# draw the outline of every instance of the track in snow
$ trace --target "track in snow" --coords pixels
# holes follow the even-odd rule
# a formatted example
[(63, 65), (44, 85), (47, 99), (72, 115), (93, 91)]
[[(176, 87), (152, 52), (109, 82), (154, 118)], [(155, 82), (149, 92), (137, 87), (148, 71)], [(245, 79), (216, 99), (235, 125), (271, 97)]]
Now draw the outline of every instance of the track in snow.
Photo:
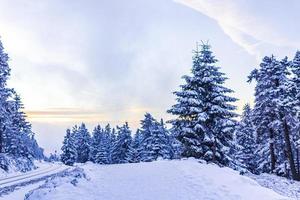
[(10, 180), (15, 178), (27, 176), (31, 174), (35, 174), (39, 172), (40, 172), (53, 168), (53, 165), (49, 166), (43, 168), (39, 168), (35, 170), (32, 170), (28, 172), (17, 175), (10, 176), (2, 178), (0, 178), (0, 185), (7, 180)]
[(50, 173), (58, 173), (56, 172), (61, 171), (66, 168), (65, 167), (59, 166), (52, 166), (44, 169), (38, 170), (37, 170), (20, 175), (15, 176), (11, 177), (8, 177), (0, 180), (0, 188), (1, 188), (16, 184), (16, 183), (25, 182), (26, 182), (34, 178), (37, 178), (41, 176), (47, 175)]
[(62, 165), (56, 166), (52, 166), (54, 165), (48, 167), (28, 172), (24, 174), (8, 177), (1, 179), (0, 180), (0, 196), (6, 195), (22, 187), (39, 182), (44, 180), (50, 177), (69, 169), (68, 167)]

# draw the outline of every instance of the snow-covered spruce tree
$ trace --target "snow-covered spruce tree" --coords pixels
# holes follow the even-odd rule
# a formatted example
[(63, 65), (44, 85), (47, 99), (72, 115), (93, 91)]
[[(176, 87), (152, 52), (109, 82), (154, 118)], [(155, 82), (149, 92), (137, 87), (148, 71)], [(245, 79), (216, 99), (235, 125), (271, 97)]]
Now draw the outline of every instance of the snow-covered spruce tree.
[(95, 156), (95, 160), (94, 158), (95, 163), (100, 164), (109, 164), (108, 156), (107, 151), (107, 147), (103, 142), (102, 140), (99, 145), (99, 147), (96, 155)]
[(143, 140), (142, 134), (140, 130), (138, 128), (136, 132), (137, 133), (135, 133), (131, 144), (130, 151), (131, 151), (130, 154), (129, 162), (140, 162), (141, 160), (141, 156), (143, 148), (142, 144)]
[(108, 163), (112, 163), (112, 153), (113, 147), (115, 140), (115, 134), (112, 130), (110, 124), (107, 124), (104, 129), (104, 135), (106, 140), (105, 143), (106, 148), (107, 160)]
[[(296, 89), (295, 94), (296, 98), (294, 98), (298, 101), (300, 101), (300, 51), (297, 51), (293, 60), (291, 64), (291, 68), (294, 76), (293, 76), (292, 80), (295, 85)], [(298, 103), (299, 106), (300, 104), (300, 102), (296, 102)]]
[(50, 153), (50, 154), (49, 158), (46, 158), (47, 161), (52, 162), (57, 162), (61, 160), (60, 156), (57, 152), (56, 149), (54, 153)]
[(144, 156), (142, 160), (145, 161), (151, 161), (159, 159), (157, 158), (170, 159), (171, 157), (171, 146), (169, 138), (168, 133), (163, 123), (161, 124), (160, 124), (156, 122), (156, 123), (151, 126), (153, 127), (150, 127), (151, 133), (151, 134), (147, 139), (146, 137), (143, 143), (144, 149), (143, 157)]
[(7, 108), (7, 101), (9, 97), (11, 94), (11, 89), (7, 88), (7, 81), (10, 75), (10, 69), (8, 63), (8, 56), (4, 51), (4, 50), (1, 40), (0, 42), (0, 151), (2, 154), (5, 150), (4, 143), (4, 135), (7, 130), (8, 113)]
[(108, 134), (109, 135), (108, 146), (107, 152), (108, 156), (108, 160), (109, 164), (112, 164), (113, 162), (113, 156), (112, 156), (115, 144), (117, 139), (117, 135), (116, 130), (115, 128), (111, 128), (109, 123), (108, 125), (107, 123), (107, 127), (106, 125), (105, 130)]
[(165, 124), (163, 119), (161, 119), (159, 125), (159, 133), (160, 131), (159, 137), (160, 147), (158, 152), (162, 158), (167, 159), (172, 159), (173, 157), (174, 151), (173, 147), (173, 143), (174, 141), (172, 140), (170, 131), (167, 128)]
[(112, 155), (112, 162), (115, 164), (123, 163), (127, 163), (129, 159), (130, 155), (130, 148), (132, 140), (131, 133), (131, 129), (130, 131), (127, 121), (123, 126), (119, 127), (117, 127), (117, 137), (113, 148)]
[(177, 139), (179, 134), (173, 126), (169, 131), (170, 133), (170, 137), (172, 152), (171, 158), (174, 159), (179, 159), (183, 156), (181, 156), (183, 151), (183, 148), (181, 142)]
[(103, 130), (100, 125), (97, 125), (94, 130), (93, 132), (93, 136), (91, 140), (90, 153), (90, 160), (96, 163), (101, 164), (109, 164), (109, 142), (110, 136), (108, 130)]
[(89, 159), (89, 155), (91, 138), (89, 133), (84, 123), (83, 123), (78, 127), (76, 129), (76, 125), (73, 129), (73, 132), (74, 136), (75, 144), (77, 155), (77, 162), (80, 163), (84, 163), (88, 161)]
[[(290, 68), (293, 73), (292, 74), (292, 82), (294, 87), (293, 90), (294, 103), (295, 105), (294, 110), (296, 110), (297, 114), (297, 131), (299, 132), (300, 122), (300, 51), (297, 51), (293, 60), (291, 63)], [(300, 135), (299, 133), (297, 134)]]
[(66, 134), (64, 138), (63, 145), (61, 149), (62, 150), (61, 159), (61, 160), (64, 164), (72, 166), (77, 160), (77, 155), (74, 138), (73, 139), (73, 135), (70, 130), (71, 129), (67, 129)]
[(20, 145), (21, 151), (21, 156), (26, 157), (30, 159), (36, 159), (40, 160), (44, 159), (44, 155), (43, 152), (44, 150), (40, 147), (39, 147), (37, 142), (34, 137), (34, 133), (30, 132), (29, 134), (25, 133), (21, 133), (21, 137)]
[(185, 84), (181, 86), (181, 91), (175, 92), (177, 102), (168, 112), (178, 117), (170, 121), (179, 134), (178, 137), (179, 141), (183, 144), (183, 156), (201, 158), (206, 160), (224, 165), (228, 165), (231, 159), (229, 153), (231, 147), (233, 142), (233, 133), (236, 122), (233, 118), (238, 115), (234, 113), (235, 107), (231, 104), (236, 101), (236, 98), (231, 97), (227, 94), (234, 92), (232, 90), (225, 87), (224, 83), (227, 78), (225, 76), (217, 65), (217, 61), (213, 55), (209, 45), (202, 43), (200, 51), (194, 51), (192, 73), (192, 75), (183, 77)]
[(143, 138), (147, 138), (151, 136), (152, 126), (157, 123), (157, 122), (150, 113), (146, 113), (143, 120), (141, 120), (141, 126), (139, 130), (140, 130), (140, 134), (141, 134)]
[[(114, 145), (117, 139), (117, 136), (116, 129), (114, 128), (111, 129), (110, 137), (110, 141), (112, 146)], [(111, 152), (113, 148), (114, 147), (111, 147)]]
[(43, 151), (38, 145), (31, 130), (31, 124), (26, 121), (26, 117), (24, 112), (22, 111), (23, 105), (19, 96), (13, 89), (7, 87), (7, 81), (9, 77), (10, 73), (10, 69), (8, 63), (8, 55), (4, 51), (1, 41), (0, 42), (0, 153), (6, 153), (16, 157), (25, 157), (31, 159), (40, 159), (44, 158)]
[(297, 165), (297, 170), (299, 174), (300, 172), (300, 126), (300, 51), (297, 51), (291, 64), (291, 71), (293, 72), (292, 81), (294, 85), (294, 91), (293, 89), (295, 106), (294, 109), (296, 110), (297, 114), (295, 121), (294, 128), (293, 133), (294, 131), (293, 137), (295, 148), (295, 153)]
[(25, 120), (25, 118), (23, 118), (23, 113), (19, 112), (20, 103), (19, 98), (16, 97), (16, 101), (10, 100), (7, 102), (8, 118), (6, 124), (6, 129), (3, 133), (3, 142), (4, 152), (18, 157), (23, 156), (29, 157), (29, 152), (24, 140), (23, 137), (27, 136), (27, 133), (32, 130), (30, 130), (30, 126)]
[(102, 131), (103, 131), (100, 125), (97, 125), (94, 129), (92, 133), (91, 143), (90, 144), (89, 159), (90, 161), (95, 162), (95, 158), (98, 151), (98, 149), (100, 142), (102, 138)]
[[(276, 106), (272, 100), (269, 95), (274, 89), (274, 84), (269, 79), (269, 72), (268, 68), (274, 65), (279, 65), (278, 60), (277, 62), (273, 56), (271, 57), (264, 57), (260, 66), (260, 70), (256, 69), (252, 71), (249, 77), (249, 82), (251, 82), (254, 78), (257, 82), (255, 89), (255, 105), (253, 111), (253, 121), (255, 125), (257, 134), (257, 140), (259, 144), (258, 155), (263, 159), (259, 159), (260, 163), (260, 167), (258, 169), (264, 172), (274, 172), (276, 166), (275, 143), (275, 139), (276, 134), (273, 122), (277, 120), (277, 111), (275, 110)], [(267, 150), (268, 148), (268, 153), (261, 152), (261, 149)]]
[[(278, 105), (279, 116), (279, 120), (278, 127), (283, 130), (283, 134), (280, 134), (281, 140), (283, 143), (281, 142), (278, 144), (280, 149), (284, 149), (284, 151), (281, 151), (279, 155), (280, 161), (282, 164), (280, 168), (277, 172), (280, 175), (287, 175), (291, 177), (295, 180), (300, 180), (300, 174), (299, 170), (297, 171), (295, 160), (295, 151), (296, 145), (293, 140), (295, 134), (298, 135), (298, 129), (296, 133), (293, 129), (299, 122), (297, 119), (298, 110), (294, 108), (298, 106), (298, 104), (294, 94), (296, 90), (296, 86), (293, 81), (289, 78), (290, 74), (290, 67), (291, 63), (286, 56), (285, 58), (280, 61), (280, 65), (282, 69), (283, 75), (280, 75), (277, 71), (276, 78), (278, 88), (277, 92), (279, 95), (279, 101), (277, 101)], [(286, 168), (289, 170), (286, 174)]]
[(141, 160), (144, 161), (151, 161), (156, 160), (159, 158), (170, 159), (171, 157), (171, 151), (172, 153), (171, 147), (170, 140), (167, 129), (166, 129), (162, 120), (160, 124), (153, 118), (151, 114), (147, 113), (146, 113), (144, 118), (141, 122), (141, 128), (139, 132), (142, 135), (140, 148), (141, 156)]
[[(273, 126), (271, 126), (276, 119), (276, 111), (271, 108), (274, 106), (267, 94), (268, 93), (264, 93), (265, 88), (270, 88), (267, 85), (269, 82), (262, 80), (262, 78), (267, 79), (267, 77), (262, 77), (257, 69), (256, 69), (251, 72), (249, 79), (251, 83), (252, 79), (261, 80), (257, 82), (255, 89), (255, 105), (253, 109), (253, 122), (255, 125), (257, 136), (258, 147), (257, 156), (257, 161), (260, 163), (258, 169), (261, 172), (274, 172), (276, 163), (275, 148), (274, 142), (275, 140), (275, 131)], [(261, 69), (265, 68), (273, 62), (269, 57), (265, 57), (260, 65)], [(263, 70), (266, 72), (268, 70)]]
[(25, 118), (25, 113), (20, 109), (23, 109), (23, 105), (19, 96), (12, 90), (12, 95), (13, 95), (12, 99), (8, 101), (8, 105), (7, 107), (9, 114), (9, 119), (7, 122), (7, 128), (3, 136), (3, 141), (5, 152), (18, 157), (23, 156), (21, 157), (33, 158), (37, 155), (35, 155), (36, 148), (40, 148), (34, 144), (36, 143), (31, 130), (31, 124), (28, 123)]
[(137, 133), (139, 134), (137, 139), (138, 139), (140, 144), (139, 145), (137, 150), (138, 150), (140, 158), (141, 161), (145, 161), (148, 160), (147, 156), (148, 152), (148, 148), (147, 150), (146, 147), (145, 141), (151, 136), (151, 132), (154, 126), (157, 122), (152, 116), (150, 113), (146, 113), (143, 120), (141, 120), (141, 126)]
[[(270, 57), (264, 57), (259, 69), (254, 69), (249, 77), (249, 81), (255, 79), (257, 83), (255, 89), (255, 105), (253, 111), (253, 117), (256, 128), (258, 143), (262, 144), (269, 147), (269, 152), (270, 158), (266, 157), (264, 159), (265, 166), (270, 165), (269, 172), (273, 172), (284, 171), (279, 168), (283, 167), (282, 163), (287, 159), (293, 179), (300, 180), (300, 177), (296, 169), (292, 147), (293, 144), (291, 143), (292, 135), (291, 129), (293, 120), (292, 120), (295, 116), (295, 103), (293, 94), (294, 86), (292, 82), (287, 77), (289, 73), (288, 68), (290, 62), (285, 58), (281, 61), (276, 60), (274, 56)], [(284, 144), (284, 148), (280, 148), (282, 144)], [(266, 149), (264, 146), (262, 149)]]
[(135, 163), (140, 162), (140, 159), (138, 151), (135, 147), (134, 140), (133, 140), (130, 145), (129, 148), (127, 155), (126, 160), (128, 163)]
[(238, 124), (236, 130), (236, 136), (237, 150), (235, 157), (236, 161), (241, 164), (245, 168), (253, 173), (256, 173), (256, 169), (257, 167), (255, 161), (255, 159), (257, 155), (255, 155), (257, 147), (255, 129), (252, 118), (252, 112), (249, 104), (246, 104), (243, 109), (243, 113), (241, 119), (241, 120)]

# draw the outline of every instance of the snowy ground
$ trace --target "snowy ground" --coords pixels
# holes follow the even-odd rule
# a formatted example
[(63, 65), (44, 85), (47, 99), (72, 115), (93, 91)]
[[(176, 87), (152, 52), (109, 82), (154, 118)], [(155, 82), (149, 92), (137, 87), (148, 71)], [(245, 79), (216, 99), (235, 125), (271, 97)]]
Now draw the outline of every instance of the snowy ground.
[(261, 174), (259, 175), (247, 174), (247, 176), (255, 180), (261, 185), (268, 188), (272, 189), (278, 193), (282, 195), (290, 197), (297, 200), (300, 199), (300, 182), (287, 179), (287, 178), (269, 174)]
[(97, 165), (90, 163), (81, 166), (84, 170), (88, 178), (83, 178), (78, 174), (76, 179), (63, 177), (53, 179), (53, 183), (49, 182), (38, 190), (31, 192), (26, 199), (31, 200), (39, 199), (44, 200), (73, 200), (77, 199), (84, 200), (95, 200), (99, 199), (108, 200), (222, 200), (277, 200), (290, 199), (280, 195), (272, 190), (261, 186), (255, 181), (245, 176), (241, 176), (238, 172), (228, 168), (221, 168), (215, 165), (209, 164), (200, 164), (197, 160), (190, 159), (179, 161), (159, 161), (148, 163), (109, 165)]
[(26, 193), (28, 193), (28, 192), (37, 188), (43, 184), (44, 184), (44, 181), (43, 181), (33, 184), (28, 185), (20, 188), (21, 189), (16, 190), (12, 193), (11, 193), (8, 195), (0, 196), (0, 200), (23, 200)]

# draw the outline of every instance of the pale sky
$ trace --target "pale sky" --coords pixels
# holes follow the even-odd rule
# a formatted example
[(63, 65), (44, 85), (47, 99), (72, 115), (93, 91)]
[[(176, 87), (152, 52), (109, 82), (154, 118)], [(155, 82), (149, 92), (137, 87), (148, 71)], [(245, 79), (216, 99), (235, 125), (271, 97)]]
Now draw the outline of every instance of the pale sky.
[(175, 102), (172, 92), (178, 89), (179, 84), (182, 83), (181, 76), (190, 72), (192, 51), (197, 41), (209, 41), (223, 71), (229, 79), (226, 84), (235, 91), (234, 96), (241, 100), (236, 104), (240, 109), (244, 103), (253, 101), (253, 86), (246, 82), (247, 76), (259, 63), (262, 56), (273, 54), (280, 58), (286, 55), (291, 57), (300, 45), (299, 27), (297, 20), (300, 16), (300, 3), (293, 1), (268, 0), (264, 1), (218, 0), (113, 0), (107, 1), (101, 0), (0, 0), (0, 33), (3, 44), (10, 57), (12, 75), (8, 85), (16, 88), (23, 100), (29, 120), (33, 125), (39, 144), (48, 152), (59, 149), (66, 129), (77, 123), (86, 122), (90, 129), (99, 122), (102, 126), (109, 122), (114, 125), (128, 121), (131, 128), (136, 129), (145, 112), (150, 112), (157, 118), (170, 119), (171, 116), (166, 114), (166, 110)]

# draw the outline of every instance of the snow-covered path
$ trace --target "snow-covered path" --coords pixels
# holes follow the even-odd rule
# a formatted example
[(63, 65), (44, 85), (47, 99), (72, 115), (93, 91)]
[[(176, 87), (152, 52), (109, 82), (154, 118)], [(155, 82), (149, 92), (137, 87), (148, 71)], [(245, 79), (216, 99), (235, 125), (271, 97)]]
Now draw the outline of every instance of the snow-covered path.
[(56, 164), (48, 163), (47, 165), (43, 165), (39, 168), (35, 170), (29, 171), (29, 172), (16, 175), (11, 175), (0, 179), (0, 199), (13, 199), (17, 200), (16, 198), (12, 198), (13, 193), (18, 192), (16, 193), (21, 193), (17, 196), (23, 196), (18, 199), (23, 199), (25, 194), (30, 190), (35, 188), (30, 185), (38, 187), (39, 186), (38, 182), (44, 182), (42, 181), (46, 179), (45, 178), (53, 175), (68, 169), (68, 167), (64, 165), (60, 164)]
[(160, 161), (148, 163), (126, 164), (101, 166), (90, 163), (82, 166), (89, 177), (90, 181), (82, 180), (75, 186), (69, 184), (65, 184), (53, 189), (52, 191), (39, 199), (74, 200), (74, 199), (87, 200), (95, 200), (99, 199), (108, 200), (221, 200), (255, 200), (259, 199), (268, 200), (273, 200), (288, 199), (280, 195), (269, 189), (262, 187), (256, 182), (250, 178), (239, 175), (239, 173), (228, 168), (221, 168), (217, 166), (209, 164), (201, 164), (194, 160), (185, 160), (183, 161)]
[(50, 165), (50, 166), (43, 168), (35, 170), (22, 174), (14, 176), (10, 176), (5, 178), (0, 179), (0, 188), (11, 186), (17, 184), (24, 183), (22, 182), (27, 182), (31, 180), (43, 177), (47, 175), (49, 175), (57, 173), (66, 169), (67, 167), (64, 165)]
[(1, 188), (13, 185), (17, 183), (20, 183), (37, 178), (42, 177), (49, 174), (56, 173), (65, 169), (65, 166), (61, 165), (50, 165), (50, 166), (43, 168), (31, 171), (26, 173), (8, 177), (0, 179), (0, 188)]

